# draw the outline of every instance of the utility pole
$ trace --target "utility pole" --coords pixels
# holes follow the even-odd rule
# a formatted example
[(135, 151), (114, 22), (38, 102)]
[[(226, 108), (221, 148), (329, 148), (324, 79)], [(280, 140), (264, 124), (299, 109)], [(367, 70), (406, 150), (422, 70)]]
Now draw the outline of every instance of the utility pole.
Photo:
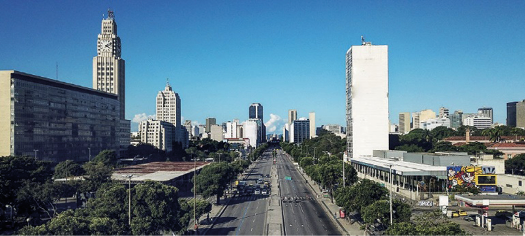
[(91, 149), (89, 146), (88, 149), (89, 155), (88, 153), (89, 157), (89, 161), (91, 161)]
[(342, 159), (343, 161), (343, 187), (345, 187), (345, 182), (346, 184), (345, 177), (345, 165), (344, 154)]
[(390, 179), (390, 192), (389, 196), (390, 206), (390, 225), (394, 224), (393, 223), (393, 217), (392, 200), (392, 183), (393, 185), (392, 176), (392, 166), (390, 163), (389, 167), (390, 173), (389, 181)]

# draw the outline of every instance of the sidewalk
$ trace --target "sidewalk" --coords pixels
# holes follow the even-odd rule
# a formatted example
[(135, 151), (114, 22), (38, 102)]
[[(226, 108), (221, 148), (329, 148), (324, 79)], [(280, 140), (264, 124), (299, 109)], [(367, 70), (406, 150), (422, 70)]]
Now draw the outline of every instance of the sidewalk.
[[(350, 224), (350, 220), (339, 218), (339, 206), (335, 205), (335, 199), (333, 204), (330, 198), (324, 198), (319, 186), (307, 175), (303, 171), (299, 166), (298, 171), (303, 177), (307, 181), (307, 185), (310, 187), (315, 195), (320, 196), (316, 200), (320, 203), (327, 214), (332, 216), (331, 218), (336, 225), (339, 226), (343, 234), (348, 235), (364, 235), (364, 230), (360, 230), (360, 226), (358, 223)], [(287, 154), (286, 155), (293, 163), (293, 159)], [(334, 219), (335, 214), (338, 216)]]

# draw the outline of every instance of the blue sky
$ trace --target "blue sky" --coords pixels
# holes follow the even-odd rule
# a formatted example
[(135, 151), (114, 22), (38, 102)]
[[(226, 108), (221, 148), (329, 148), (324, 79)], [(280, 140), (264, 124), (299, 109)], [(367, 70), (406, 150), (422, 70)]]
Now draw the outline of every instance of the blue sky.
[[(96, 40), (100, 31), (102, 16), (110, 8), (114, 11), (122, 44), (122, 58), (126, 60), (126, 118), (131, 119), (155, 114), (155, 97), (158, 91), (163, 89), (168, 77), (173, 88), (182, 98), (182, 117), (204, 123), (206, 117), (216, 117), (218, 122), (248, 118), (248, 106), (255, 101), (264, 105), (265, 122), (270, 121), (270, 114), (274, 115), (273, 126), (278, 134), (289, 109), (297, 109), (299, 117), (307, 117), (310, 111), (316, 112), (316, 124), (345, 124), (345, 53), (351, 45), (360, 45), (360, 35), (374, 44), (389, 44), (389, 91), (390, 121), (398, 123), (398, 113), (431, 109), (437, 112), (441, 106), (466, 112), (476, 112), (480, 106), (494, 107), (495, 122), (505, 123), (507, 102), (525, 100), (525, 1), (172, 1), (12, 1), (0, 0), (0, 25), (2, 29), (0, 36), (0, 70), (11, 69), (56, 79), (56, 62), (59, 66), (59, 80), (92, 88), (92, 59), (96, 54)], [(132, 123), (132, 130), (136, 130), (137, 123)]]

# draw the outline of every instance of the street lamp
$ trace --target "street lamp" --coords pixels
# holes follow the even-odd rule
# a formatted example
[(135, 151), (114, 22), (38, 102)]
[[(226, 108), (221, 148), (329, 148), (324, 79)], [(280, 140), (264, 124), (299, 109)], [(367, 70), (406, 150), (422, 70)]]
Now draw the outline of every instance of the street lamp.
[(133, 174), (129, 175), (121, 175), (124, 177), (129, 179), (129, 184), (128, 188), (129, 192), (128, 207), (128, 222), (131, 228), (131, 179), (133, 176)]
[(37, 152), (40, 150), (34, 149), (35, 155), (35, 162), (37, 159)]
[(394, 224), (393, 223), (393, 217), (392, 200), (392, 187), (393, 183), (392, 178), (392, 166), (390, 163), (389, 167), (390, 175), (389, 179), (390, 181), (390, 192), (389, 196), (390, 206), (390, 225)]
[(89, 157), (89, 161), (91, 161), (91, 149), (92, 148), (88, 147)]

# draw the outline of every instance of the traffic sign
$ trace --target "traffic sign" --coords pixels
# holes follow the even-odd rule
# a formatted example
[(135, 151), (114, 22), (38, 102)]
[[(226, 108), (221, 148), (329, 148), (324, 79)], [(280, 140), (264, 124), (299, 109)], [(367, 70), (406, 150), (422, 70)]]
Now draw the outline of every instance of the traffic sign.
[(285, 180), (291, 180), (293, 179), (289, 176), (285, 176)]

